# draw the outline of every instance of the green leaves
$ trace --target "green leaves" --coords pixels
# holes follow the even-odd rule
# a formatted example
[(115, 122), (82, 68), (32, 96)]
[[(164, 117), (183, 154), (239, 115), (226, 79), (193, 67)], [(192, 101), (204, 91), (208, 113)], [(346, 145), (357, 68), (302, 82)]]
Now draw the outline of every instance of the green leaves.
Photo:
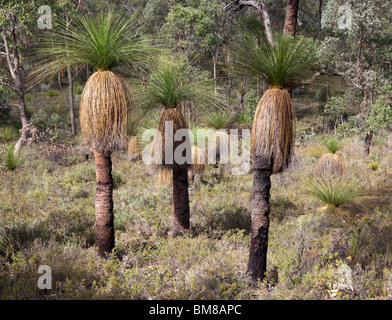
[(75, 18), (73, 23), (68, 27), (65, 22), (59, 21), (60, 29), (54, 35), (46, 34), (40, 42), (37, 51), (42, 66), (36, 69), (33, 78), (40, 80), (54, 74), (69, 65), (74, 65), (87, 64), (92, 66), (97, 70), (111, 70), (116, 68), (116, 71), (127, 74), (136, 69), (145, 68), (148, 64), (150, 57), (156, 50), (152, 44), (152, 40), (147, 38), (140, 34), (138, 21), (139, 11), (130, 16), (124, 14), (117, 16), (111, 11), (96, 16), (82, 16)]
[(324, 140), (322, 143), (328, 150), (331, 154), (335, 154), (338, 151), (339, 147), (339, 142), (337, 138), (335, 137), (330, 137), (330, 138)]
[(272, 45), (267, 41), (261, 33), (256, 33), (244, 34), (241, 41), (236, 42), (231, 44), (234, 55), (234, 66), (238, 72), (258, 77), (267, 82), (270, 86), (274, 86), (284, 88), (290, 87), (298, 83), (298, 81), (304, 77), (315, 57), (315, 46), (312, 40), (304, 38), (297, 38), (295, 39), (290, 36), (276, 36), (276, 42)]
[(194, 101), (198, 107), (207, 107), (215, 104), (214, 89), (210, 80), (202, 78), (195, 78), (192, 80), (188, 75), (187, 68), (187, 64), (178, 57), (161, 57), (157, 62), (155, 67), (151, 73), (145, 90), (140, 90), (139, 95), (140, 102), (147, 108), (161, 107), (168, 108), (174, 108), (179, 107), (180, 103), (189, 100)]
[(314, 181), (310, 182), (305, 190), (305, 193), (314, 196), (326, 204), (334, 207), (338, 207), (346, 203), (359, 199), (364, 198), (364, 194), (362, 191), (355, 187), (353, 183), (350, 183), (339, 180), (333, 179), (319, 178)]
[(162, 28), (162, 33), (166, 38), (172, 47), (177, 50), (181, 50), (187, 57), (193, 59), (207, 53), (219, 51), (222, 44), (233, 34), (230, 31), (232, 24), (228, 18), (226, 13), (222, 11), (222, 5), (220, 1), (213, 0), (213, 1), (202, 0), (194, 4), (190, 5), (179, 3), (171, 7)]
[(371, 132), (377, 132), (380, 130), (385, 129), (392, 126), (392, 109), (390, 105), (386, 102), (386, 98), (383, 96), (381, 96), (372, 107), (367, 123)]
[(227, 109), (222, 109), (224, 110), (219, 110), (207, 111), (204, 117), (204, 121), (208, 128), (212, 128), (216, 130), (218, 130), (223, 129), (228, 127), (235, 122), (238, 116), (237, 112)]

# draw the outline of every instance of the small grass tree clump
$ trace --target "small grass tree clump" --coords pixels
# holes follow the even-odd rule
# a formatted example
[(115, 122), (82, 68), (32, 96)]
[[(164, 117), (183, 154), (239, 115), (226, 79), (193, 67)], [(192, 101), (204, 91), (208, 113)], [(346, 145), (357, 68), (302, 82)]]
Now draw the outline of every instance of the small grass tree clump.
[(317, 171), (322, 174), (341, 175), (344, 170), (344, 165), (343, 158), (339, 155), (335, 153), (339, 150), (339, 143), (336, 137), (332, 137), (325, 140), (323, 143), (326, 147), (328, 149), (329, 153), (320, 158), (317, 167)]
[(7, 149), (6, 163), (6, 167), (9, 171), (13, 171), (17, 168), (21, 161), (20, 158), (20, 152), (19, 152), (16, 154), (14, 154), (14, 151), (12, 147), (11, 147)]
[(327, 212), (335, 212), (336, 209), (345, 204), (353, 201), (358, 200), (364, 197), (364, 192), (358, 189), (354, 184), (343, 181), (336, 179), (319, 178), (310, 182), (305, 190), (305, 193), (314, 196), (323, 202), (327, 207)]
[(100, 257), (106, 257), (115, 246), (114, 227), (113, 200), (112, 152), (124, 147), (126, 141), (127, 117), (127, 110), (130, 103), (130, 89), (129, 82), (123, 75), (135, 75), (139, 69), (147, 66), (151, 55), (155, 51), (150, 41), (143, 37), (138, 20), (139, 12), (130, 15), (126, 13), (118, 15), (112, 10), (98, 15), (79, 16), (70, 27), (63, 22), (59, 21), (59, 32), (46, 34), (38, 46), (38, 54), (42, 60), (40, 66), (32, 73), (32, 79), (37, 84), (71, 65), (91, 65), (95, 70), (86, 83), (83, 90), (80, 102), (80, 111), (81, 133), (86, 144), (93, 149), (96, 162), (95, 229), (95, 240)]
[(310, 40), (302, 38), (294, 38), (290, 36), (278, 36), (273, 44), (267, 41), (262, 34), (255, 32), (242, 35), (242, 40), (232, 43), (234, 66), (239, 72), (257, 77), (268, 84), (269, 88), (262, 96), (255, 113), (251, 134), (251, 156), (253, 160), (253, 178), (251, 240), (247, 272), (254, 281), (263, 280), (267, 267), (267, 257), (269, 224), (271, 175), (284, 171), (290, 164), (294, 156), (295, 126), (295, 112), (288, 89), (293, 87), (309, 68), (314, 56), (314, 45)]

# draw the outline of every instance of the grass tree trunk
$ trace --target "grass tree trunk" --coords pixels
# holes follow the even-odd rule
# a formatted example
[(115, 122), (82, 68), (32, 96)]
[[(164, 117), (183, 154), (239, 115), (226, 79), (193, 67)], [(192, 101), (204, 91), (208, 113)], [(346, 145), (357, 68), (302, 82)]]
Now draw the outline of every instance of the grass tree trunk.
[(174, 224), (173, 235), (178, 235), (189, 229), (190, 225), (190, 211), (189, 204), (188, 181), (188, 177), (187, 168), (181, 167), (177, 170), (173, 170), (173, 186), (172, 184), (173, 192), (173, 206)]
[(369, 132), (368, 132), (365, 137), (364, 148), (364, 156), (367, 157), (368, 157), (370, 153), (370, 149), (371, 143), (373, 137), (373, 133)]
[(98, 248), (100, 257), (106, 257), (108, 253), (110, 253), (114, 247), (115, 240), (114, 235), (114, 225), (113, 202), (113, 190), (112, 165), (111, 156), (109, 152), (104, 153), (104, 152), (95, 151), (94, 153), (96, 164), (96, 186), (95, 209), (96, 216), (95, 229), (95, 242)]
[(253, 192), (251, 202), (252, 210), (251, 217), (252, 221), (251, 226), (251, 240), (247, 273), (251, 276), (252, 280), (257, 281), (258, 279), (263, 280), (267, 267), (268, 232), (269, 228), (269, 220), (270, 206), (269, 201), (270, 197), (271, 179), (272, 169), (271, 162), (267, 159), (260, 157), (256, 157), (254, 162), (253, 183)]

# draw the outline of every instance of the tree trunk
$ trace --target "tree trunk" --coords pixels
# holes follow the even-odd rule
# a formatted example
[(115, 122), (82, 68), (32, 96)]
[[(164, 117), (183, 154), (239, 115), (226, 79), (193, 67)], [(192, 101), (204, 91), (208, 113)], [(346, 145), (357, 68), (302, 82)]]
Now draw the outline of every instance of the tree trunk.
[[(230, 106), (231, 88), (231, 77), (229, 72), (227, 72), (227, 102), (227, 106)], [(227, 65), (230, 61), (230, 49), (229, 51), (226, 47), (226, 63)]]
[(113, 195), (112, 161), (110, 153), (105, 153), (94, 150), (94, 154), (96, 163), (96, 185), (95, 208), (96, 219), (95, 224), (95, 242), (98, 248), (99, 255), (102, 257), (106, 257), (108, 253), (110, 253), (114, 247), (115, 242), (114, 233)]
[(284, 29), (283, 33), (287, 35), (295, 36), (297, 23), (298, 15), (298, 9), (300, 0), (287, 0), (286, 13), (285, 20)]
[(243, 80), (241, 82), (240, 99), (240, 107), (241, 113), (244, 109), (245, 96), (246, 90), (246, 76), (243, 76)]
[(257, 82), (256, 89), (257, 87), (256, 93), (257, 91), (257, 97), (261, 97), (261, 87), (260, 80), (261, 79), (257, 78)]
[(270, 195), (272, 167), (269, 159), (264, 159), (260, 157), (256, 157), (254, 162), (253, 183), (253, 191), (251, 201), (252, 210), (251, 217), (251, 241), (249, 253), (249, 259), (247, 273), (251, 276), (252, 280), (257, 281), (258, 279), (263, 280), (267, 267), (268, 232), (269, 228), (269, 216), (270, 208), (269, 201)]
[[(69, 86), (69, 95), (70, 111), (71, 131), (72, 136), (76, 136), (76, 129), (74, 115), (74, 105), (73, 86), (72, 71), (71, 66), (67, 66), (67, 71)], [(67, 33), (69, 27), (72, 22), (70, 19), (66, 10), (64, 10), (65, 17), (66, 21), (66, 25)], [(68, 45), (66, 41), (66, 45), (68, 49)]]
[(373, 133), (369, 132), (368, 132), (365, 137), (364, 148), (364, 153), (365, 157), (368, 157), (370, 153), (370, 149), (371, 143), (373, 137)]
[(246, 7), (250, 6), (256, 9), (257, 9), (261, 16), (262, 23), (264, 24), (267, 41), (272, 45), (274, 41), (273, 42), (273, 38), (270, 18), (267, 10), (265, 2), (262, 0), (235, 0), (225, 5), (224, 10), (225, 12), (229, 11), (231, 15), (239, 11), (244, 7)]
[(72, 136), (75, 136), (76, 134), (76, 129), (74, 113), (74, 103), (73, 86), (73, 82), (71, 66), (67, 66), (67, 70), (69, 86), (69, 94), (70, 112), (71, 130)]
[(173, 214), (174, 222), (173, 235), (181, 235), (184, 231), (189, 230), (190, 224), (190, 210), (189, 205), (188, 182), (188, 174), (186, 168), (181, 168), (178, 170), (173, 171), (173, 186), (172, 184), (173, 192)]
[(58, 72), (58, 83), (60, 89), (62, 87), (61, 78), (61, 72)]
[(214, 87), (214, 91), (216, 97), (217, 94), (217, 71), (216, 67), (217, 63), (217, 59), (216, 59), (214, 54), (212, 50), (211, 51), (213, 62), (213, 75)]
[(260, 11), (262, 15), (262, 19), (264, 24), (267, 41), (271, 44), (273, 44), (274, 43), (273, 38), (271, 26), (270, 18), (265, 4), (264, 1), (260, 0), (260, 5), (259, 3), (260, 9)]
[(20, 137), (14, 147), (14, 155), (16, 156), (19, 152), (22, 146), (26, 143), (27, 139), (27, 132), (28, 124), (27, 117), (25, 111), (25, 103), (24, 90), (23, 86), (20, 81), (18, 92), (18, 98), (19, 102), (18, 107), (19, 105), (20, 118), (22, 123), (22, 127), (20, 131), (21, 133)]
[(21, 73), (20, 59), (18, 47), (18, 42), (16, 34), (17, 24), (17, 17), (13, 14), (9, 14), (9, 32), (11, 37), (12, 45), (12, 55), (10, 51), (10, 47), (8, 43), (7, 36), (8, 31), (5, 26), (2, 27), (3, 35), (3, 46), (5, 53), (6, 61), (9, 73), (13, 81), (14, 85), (12, 85), (9, 83), (2, 83), (0, 84), (5, 85), (13, 90), (17, 94), (19, 102), (18, 106), (19, 108), (21, 122), (22, 124), (21, 135), (19, 139), (14, 148), (14, 154), (16, 155), (19, 151), (22, 145), (26, 142), (27, 134), (27, 127), (28, 123), (25, 111), (25, 103), (24, 88)]
[(322, 30), (322, 12), (323, 0), (319, 0), (319, 5), (317, 14), (318, 22), (318, 34), (319, 36)]

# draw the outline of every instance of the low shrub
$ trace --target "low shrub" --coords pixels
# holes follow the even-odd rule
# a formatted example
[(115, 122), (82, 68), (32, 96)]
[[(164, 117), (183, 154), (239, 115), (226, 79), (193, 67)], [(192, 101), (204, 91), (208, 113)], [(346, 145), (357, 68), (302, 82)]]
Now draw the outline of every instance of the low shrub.
[(19, 166), (21, 162), (21, 158), (20, 153), (17, 155), (14, 154), (14, 149), (11, 147), (7, 149), (6, 166), (8, 170), (13, 171)]
[(316, 197), (323, 202), (329, 207), (336, 208), (346, 203), (363, 198), (364, 194), (362, 190), (360, 190), (353, 185), (353, 183), (348, 183), (341, 180), (335, 179), (319, 178), (315, 180), (310, 182), (305, 190), (306, 193)]

